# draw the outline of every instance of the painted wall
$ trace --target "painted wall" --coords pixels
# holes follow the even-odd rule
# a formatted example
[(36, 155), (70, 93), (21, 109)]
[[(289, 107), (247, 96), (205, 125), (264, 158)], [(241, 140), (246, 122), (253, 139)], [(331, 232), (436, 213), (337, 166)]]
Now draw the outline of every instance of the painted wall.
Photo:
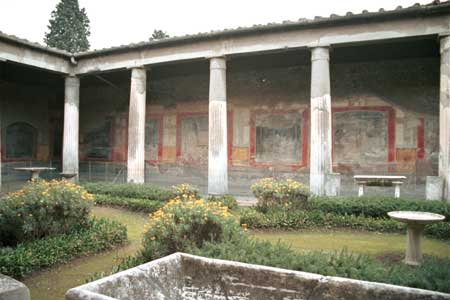
[[(394, 173), (407, 174), (412, 182), (423, 183), (424, 176), (437, 174), (438, 139), (438, 88), (439, 62), (437, 58), (424, 58), (336, 64), (331, 65), (333, 120), (333, 167), (335, 171), (350, 176), (363, 173), (378, 174)], [(231, 190), (247, 190), (252, 180), (266, 176), (292, 176), (307, 183), (308, 177), (310, 67), (305, 65), (289, 67), (228, 72), (228, 119), (230, 182)], [(146, 148), (147, 173), (150, 181), (169, 183), (188, 181), (202, 185), (207, 183), (208, 111), (208, 72), (152, 80), (151, 75), (148, 84)], [(124, 91), (120, 94), (111, 87), (82, 89), (80, 133), (80, 151), (82, 159), (97, 159), (122, 162), (126, 161), (127, 123), (127, 82), (123, 82)], [(110, 153), (102, 158), (90, 157), (89, 149), (107, 147)], [(106, 137), (109, 133), (110, 139), (108, 145)]]
[[(425, 175), (437, 175), (438, 141), (438, 100), (439, 58), (388, 60), (372, 62), (331, 64), (333, 120), (333, 169), (346, 175), (365, 173), (406, 173), (413, 183), (423, 183)], [(233, 68), (228, 69), (228, 121), (230, 181), (231, 191), (247, 191), (252, 180), (266, 176), (289, 176), (308, 182), (309, 138), (309, 113), (310, 69), (308, 65), (295, 65), (291, 67), (243, 69)], [(150, 73), (148, 84), (146, 142), (147, 179), (151, 182), (169, 184), (186, 181), (202, 185), (207, 183), (208, 113), (208, 93), (209, 75), (207, 69), (183, 75), (159, 77)], [(114, 88), (103, 83), (85, 84), (81, 80), (80, 119), (80, 161), (112, 162), (124, 167), (127, 155), (129, 79), (125, 78)], [(37, 131), (34, 160), (59, 159), (63, 116), (63, 86), (57, 89), (48, 86), (7, 83), (0, 86), (2, 101), (2, 143), (5, 150), (5, 129), (18, 121), (30, 124)]]
[[(60, 158), (59, 147), (53, 147), (54, 141), (60, 139), (59, 135), (63, 131), (58, 131), (62, 124), (62, 115), (56, 102), (61, 91), (50, 87), (9, 83), (6, 83), (1, 86), (1, 117), (2, 139), (2, 161), (7, 162), (36, 160), (43, 161)], [(8, 139), (7, 131), (14, 131), (19, 137)], [(6, 151), (12, 144), (18, 149), (15, 154), (10, 151)]]

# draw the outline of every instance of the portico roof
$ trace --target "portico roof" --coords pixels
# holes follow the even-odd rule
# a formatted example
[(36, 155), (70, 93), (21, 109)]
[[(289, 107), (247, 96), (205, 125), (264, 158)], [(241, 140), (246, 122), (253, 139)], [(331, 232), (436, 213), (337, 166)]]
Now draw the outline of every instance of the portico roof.
[(417, 4), (404, 8), (400, 6), (392, 10), (379, 9), (376, 13), (365, 10), (360, 13), (349, 12), (344, 15), (332, 14), (328, 17), (316, 17), (312, 19), (300, 19), (296, 21), (289, 21), (229, 29), (143, 42), (78, 53), (72, 53), (46, 46), (0, 32), (0, 60), (21, 63), (65, 74), (82, 74), (134, 67), (141, 65), (151, 65), (173, 61), (192, 60), (208, 57), (275, 51), (282, 49), (292, 49), (325, 45), (341, 45), (385, 39), (393, 39), (450, 33), (450, 1), (434, 1), (424, 5)]

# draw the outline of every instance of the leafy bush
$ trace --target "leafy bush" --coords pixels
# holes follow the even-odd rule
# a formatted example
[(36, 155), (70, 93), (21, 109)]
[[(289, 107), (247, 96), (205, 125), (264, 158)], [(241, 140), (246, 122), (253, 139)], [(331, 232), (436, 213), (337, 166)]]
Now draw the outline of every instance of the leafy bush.
[(127, 239), (127, 234), (126, 227), (117, 222), (109, 221), (105, 219), (89, 219), (85, 227), (72, 228), (72, 231), (66, 234), (57, 235), (17, 245), (15, 248), (8, 247), (0, 248), (0, 273), (19, 279), (28, 274), (34, 271), (57, 264), (67, 262), (73, 258), (110, 249), (117, 245), (123, 244)]
[(173, 193), (170, 190), (146, 184), (123, 184), (107, 183), (103, 182), (101, 183), (87, 183), (83, 184), (87, 191), (94, 194), (101, 194), (125, 198), (136, 198), (153, 200), (158, 201), (167, 201), (173, 197)]
[(178, 196), (166, 204), (163, 208), (152, 214), (143, 239), (143, 248), (141, 254), (146, 260), (151, 260), (179, 251), (185, 251), (191, 248), (201, 247), (205, 241), (209, 241), (217, 243), (226, 240), (234, 238), (235, 235), (241, 232), (239, 225), (233, 216), (229, 213), (228, 208), (217, 202), (207, 202), (194, 196), (190, 195), (186, 198)]
[(12, 246), (18, 243), (44, 237), (50, 235), (68, 232), (74, 226), (82, 226), (87, 223), (92, 201), (92, 196), (83, 188), (70, 182), (64, 180), (60, 181), (58, 180), (46, 181), (40, 180), (27, 183), (24, 188), (16, 192), (10, 193), (0, 201), (0, 245), (7, 245)]
[(177, 196), (181, 198), (187, 198), (190, 196), (194, 197), (198, 197), (199, 195), (199, 189), (195, 186), (185, 183), (177, 185), (173, 186), (172, 185), (172, 189), (174, 196)]
[(125, 208), (134, 211), (144, 212), (147, 213), (151, 213), (157, 210), (163, 206), (164, 202), (160, 201), (156, 201), (147, 199), (139, 199), (122, 197), (118, 197), (98, 194), (94, 196), (94, 201), (96, 205), (112, 206), (116, 207)]
[(388, 218), (387, 213), (390, 211), (401, 210), (420, 211), (424, 211), (436, 213), (446, 216), (446, 221), (450, 221), (450, 203), (441, 201), (410, 200), (404, 199), (399, 199), (387, 197), (315, 197), (310, 200), (309, 205), (311, 209), (316, 209), (324, 212), (328, 212), (336, 214), (350, 214), (378, 218)]
[(221, 203), (224, 206), (228, 207), (228, 209), (233, 210), (237, 208), (238, 206), (237, 202), (235, 197), (231, 195), (211, 195), (207, 197), (208, 202), (217, 202)]
[(308, 188), (301, 183), (290, 179), (284, 179), (264, 178), (251, 186), (251, 190), (258, 201), (258, 207), (263, 211), (274, 205), (282, 205), (287, 203), (291, 203), (298, 207), (304, 207), (307, 202), (309, 194)]

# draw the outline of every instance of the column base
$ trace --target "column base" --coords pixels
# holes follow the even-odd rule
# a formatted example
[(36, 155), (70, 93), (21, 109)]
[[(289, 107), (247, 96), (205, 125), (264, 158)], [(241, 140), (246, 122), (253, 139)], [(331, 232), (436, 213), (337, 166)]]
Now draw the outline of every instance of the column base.
[(335, 197), (340, 195), (341, 185), (341, 175), (338, 173), (330, 173), (325, 176), (325, 195), (331, 197)]
[(444, 179), (442, 177), (436, 176), (427, 176), (426, 181), (426, 200), (442, 200), (443, 198)]

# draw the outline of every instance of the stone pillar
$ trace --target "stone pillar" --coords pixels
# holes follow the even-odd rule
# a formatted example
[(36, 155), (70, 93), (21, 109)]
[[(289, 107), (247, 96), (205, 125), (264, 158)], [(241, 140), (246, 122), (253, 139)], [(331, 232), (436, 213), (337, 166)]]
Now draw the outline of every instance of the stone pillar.
[(226, 61), (224, 57), (210, 58), (210, 75), (209, 98), (209, 137), (208, 160), (208, 194), (228, 194), (228, 171), (227, 126), (227, 107), (226, 84)]
[(130, 94), (129, 113), (128, 136), (128, 152), (127, 175), (127, 182), (141, 184), (145, 182), (145, 124), (146, 102), (146, 70), (143, 68), (133, 68), (131, 74), (131, 83)]
[(444, 188), (443, 195), (445, 200), (450, 201), (449, 183), (450, 163), (450, 36), (443, 36), (440, 41), (440, 53), (441, 57), (440, 64), (440, 124), (439, 129), (440, 135), (439, 142), (440, 140), (439, 165), (439, 176), (444, 179)]
[[(0, 193), (2, 189), (2, 160), (3, 150), (1, 140), (2, 142), (2, 134), (1, 134), (3, 126), (2, 125), (2, 119), (4, 109), (3, 104), (3, 102), (0, 102)], [(0, 92), (1, 94), (1, 90)]]
[(79, 108), (80, 80), (76, 77), (70, 76), (65, 78), (65, 94), (64, 117), (63, 146), (63, 154), (62, 171), (67, 174), (71, 173), (77, 175), (73, 178), (74, 182), (78, 180), (79, 164), (79, 153), (78, 149), (79, 145)]
[(326, 191), (325, 187), (327, 174), (332, 173), (331, 134), (331, 109), (330, 86), (329, 53), (329, 48), (325, 47), (317, 47), (311, 49), (311, 113), (310, 162), (310, 191), (316, 195), (325, 195)]

